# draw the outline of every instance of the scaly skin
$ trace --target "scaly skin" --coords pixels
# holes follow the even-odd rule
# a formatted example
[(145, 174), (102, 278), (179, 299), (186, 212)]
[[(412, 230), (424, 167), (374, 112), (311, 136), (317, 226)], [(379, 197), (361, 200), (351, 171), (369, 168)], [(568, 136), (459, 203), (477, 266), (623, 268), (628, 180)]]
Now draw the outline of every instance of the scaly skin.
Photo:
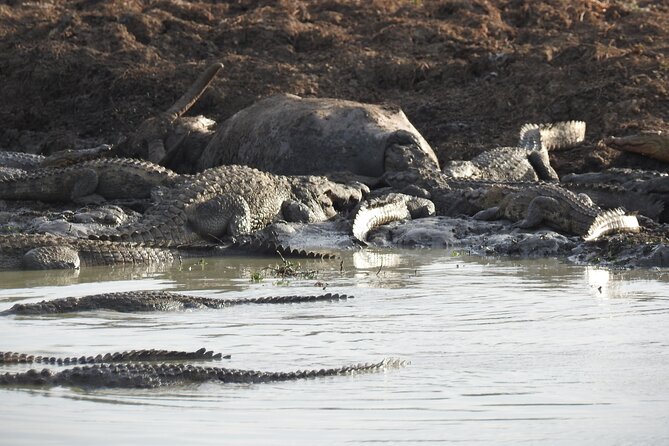
[(88, 160), (97, 159), (110, 153), (111, 146), (104, 144), (93, 148), (74, 150), (64, 150), (53, 153), (49, 156), (45, 156), (18, 152), (12, 152), (0, 151), (0, 166), (25, 170), (34, 170), (39, 168), (52, 167), (64, 167)]
[(76, 367), (57, 372), (46, 369), (39, 371), (33, 369), (22, 373), (7, 373), (0, 376), (0, 385), (13, 387), (24, 386), (40, 386), (44, 387), (63, 386), (94, 388), (112, 387), (119, 388), (155, 388), (161, 386), (195, 384), (206, 382), (239, 383), (249, 384), (288, 381), (303, 379), (347, 375), (358, 373), (375, 372), (407, 365), (405, 361), (390, 358), (374, 363), (362, 363), (335, 368), (293, 371), (289, 372), (269, 372), (176, 364), (146, 364), (142, 363), (116, 364), (98, 364)]
[(215, 353), (202, 348), (194, 352), (147, 349), (101, 354), (94, 356), (66, 357), (51, 357), (12, 352), (0, 352), (0, 364), (33, 364), (31, 363), (62, 365), (89, 364), (128, 362), (167, 361), (220, 360), (224, 356), (220, 353)]
[(0, 313), (0, 315), (40, 315), (105, 310), (109, 311), (126, 312), (171, 311), (197, 309), (220, 309), (237, 305), (254, 304), (278, 304), (344, 300), (354, 296), (327, 293), (320, 295), (308, 295), (274, 296), (236, 299), (224, 299), (185, 295), (163, 291), (131, 291), (93, 295), (76, 298), (71, 297), (56, 299), (29, 304), (16, 304), (9, 309)]
[(67, 167), (49, 167), (6, 176), (0, 180), (0, 199), (21, 200), (30, 200), (50, 202), (57, 201), (63, 202), (84, 200), (90, 196), (98, 196), (105, 199), (128, 198), (150, 198), (151, 190), (157, 186), (167, 186), (178, 182), (179, 176), (170, 170), (146, 161), (118, 158), (108, 159), (104, 158), (81, 162)]
[(177, 261), (182, 257), (221, 255), (214, 247), (208, 246), (171, 248), (158, 248), (135, 243), (115, 243), (107, 241), (80, 239), (42, 234), (10, 234), (0, 236), (0, 269), (77, 269), (83, 266), (123, 265), (143, 265), (171, 263)]
[(365, 242), (368, 234), (372, 230), (376, 227), (395, 221), (406, 220), (414, 218), (420, 218), (434, 215), (435, 211), (434, 203), (427, 199), (404, 194), (390, 193), (370, 200), (366, 200), (360, 207), (354, 218), (352, 229), (354, 237), (361, 242)]
[(637, 217), (624, 215), (623, 211), (618, 209), (606, 211), (593, 203), (587, 195), (578, 195), (553, 183), (505, 183), (465, 181), (450, 183), (457, 188), (450, 193), (462, 197), (474, 210), (481, 209), (473, 217), (484, 220), (504, 218), (517, 222), (517, 227), (532, 228), (543, 223), (557, 230), (582, 236), (584, 240), (594, 240), (605, 234), (613, 232), (639, 232)]
[(453, 161), (444, 166), (443, 173), (455, 179), (461, 179), (495, 181), (556, 181), (560, 178), (550, 165), (548, 151), (554, 149), (570, 147), (583, 141), (585, 133), (585, 123), (580, 121), (570, 121), (550, 124), (526, 124), (521, 128), (518, 146), (514, 147), (502, 147), (489, 150), (468, 161)]
[(669, 163), (669, 136), (665, 133), (641, 133), (643, 134), (633, 135), (625, 137), (611, 137), (604, 140), (604, 144), (617, 150), (626, 151), (640, 154)]
[(163, 246), (172, 246), (204, 240), (219, 240), (226, 236), (234, 237), (251, 233), (280, 218), (290, 221), (313, 222), (323, 221), (335, 215), (337, 209), (349, 207), (362, 198), (362, 192), (369, 190), (361, 184), (345, 185), (332, 182), (323, 177), (288, 177), (266, 173), (244, 166), (219, 166), (205, 171), (192, 177), (187, 177), (177, 186), (160, 190), (163, 194), (156, 204), (149, 208), (140, 222), (114, 229), (112, 233), (99, 237), (106, 240), (143, 242)]

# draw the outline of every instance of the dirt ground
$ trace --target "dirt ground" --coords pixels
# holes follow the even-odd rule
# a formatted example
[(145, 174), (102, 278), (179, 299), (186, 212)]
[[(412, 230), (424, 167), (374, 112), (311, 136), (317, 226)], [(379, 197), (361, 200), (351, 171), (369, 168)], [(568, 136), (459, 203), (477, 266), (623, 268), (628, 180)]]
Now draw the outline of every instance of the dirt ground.
[(621, 136), (645, 130), (669, 131), (669, 3), (657, 1), (629, 0), (445, 0), (282, 0), (195, 1), (173, 0), (67, 0), (37, 1), (5, 0), (0, 8), (0, 148), (43, 153), (97, 142), (115, 142), (144, 119), (168, 107), (210, 62), (221, 61), (226, 68), (190, 114), (203, 114), (220, 122), (261, 97), (280, 92), (399, 105), (439, 154), (441, 160), (468, 158), (485, 148), (514, 144), (522, 123), (576, 119), (588, 122), (586, 146), (551, 154), (558, 172), (596, 170), (609, 165), (662, 168), (659, 162), (602, 147), (597, 141), (607, 136)]

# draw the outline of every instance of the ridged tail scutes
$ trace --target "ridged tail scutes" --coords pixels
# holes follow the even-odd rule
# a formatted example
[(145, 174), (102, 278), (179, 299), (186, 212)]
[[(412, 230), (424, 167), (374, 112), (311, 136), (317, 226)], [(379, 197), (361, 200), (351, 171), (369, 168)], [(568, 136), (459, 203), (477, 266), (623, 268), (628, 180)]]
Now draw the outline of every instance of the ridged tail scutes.
[(582, 238), (586, 241), (593, 241), (604, 235), (616, 232), (640, 232), (640, 226), (636, 216), (625, 215), (625, 211), (620, 208), (604, 211), (596, 217), (586, 233)]
[(536, 150), (543, 149), (549, 150), (553, 149), (566, 148), (579, 144), (584, 141), (585, 137), (586, 124), (582, 121), (565, 121), (548, 124), (525, 124), (521, 127), (519, 141), (520, 146)]
[(362, 207), (356, 215), (353, 223), (352, 230), (354, 237), (361, 242), (365, 242), (368, 234), (374, 228), (394, 221), (411, 219), (410, 213), (405, 203), (391, 202), (377, 207)]

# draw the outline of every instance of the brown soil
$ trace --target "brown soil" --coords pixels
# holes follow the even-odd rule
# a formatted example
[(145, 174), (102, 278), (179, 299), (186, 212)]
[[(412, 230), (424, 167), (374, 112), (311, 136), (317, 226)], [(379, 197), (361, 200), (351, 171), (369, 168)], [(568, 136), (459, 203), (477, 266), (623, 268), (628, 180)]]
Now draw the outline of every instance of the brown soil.
[(192, 112), (221, 121), (259, 98), (278, 92), (398, 104), (444, 160), (470, 157), (482, 149), (513, 144), (522, 123), (577, 119), (588, 122), (588, 144), (582, 148), (552, 153), (558, 172), (600, 169), (611, 164), (661, 168), (660, 163), (632, 154), (617, 152), (597, 144), (600, 139), (648, 130), (669, 130), (669, 5), (665, 2), (636, 0), (444, 0), (257, 0), (218, 1), (150, 0), (57, 0), (31, 1), (9, 0), (0, 4), (0, 146), (5, 149), (48, 152), (91, 142), (114, 142), (147, 117), (167, 108), (211, 61), (222, 61), (226, 68)]

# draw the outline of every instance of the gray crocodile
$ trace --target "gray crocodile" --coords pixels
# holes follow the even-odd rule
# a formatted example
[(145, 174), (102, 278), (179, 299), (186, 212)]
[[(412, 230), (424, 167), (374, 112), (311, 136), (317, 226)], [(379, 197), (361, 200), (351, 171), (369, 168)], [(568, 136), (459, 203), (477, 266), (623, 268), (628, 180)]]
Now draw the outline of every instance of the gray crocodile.
[[(63, 357), (44, 356), (13, 352), (0, 352), (0, 364), (49, 364), (60, 365), (93, 364), (127, 362), (168, 361), (186, 361), (219, 360), (224, 357), (221, 353), (215, 353), (202, 348), (195, 351), (174, 351), (168, 350), (146, 349), (100, 354), (93, 356)], [(229, 355), (224, 356), (229, 359)]]
[(176, 246), (206, 240), (219, 241), (227, 235), (234, 237), (251, 233), (278, 219), (299, 222), (314, 222), (323, 221), (336, 215), (339, 210), (352, 208), (369, 189), (361, 183), (342, 184), (333, 182), (324, 177), (310, 176), (296, 176), (290, 177), (266, 173), (244, 166), (219, 166), (185, 179), (175, 187), (160, 189), (157, 202), (147, 210), (141, 220), (128, 226), (115, 228), (110, 234), (99, 235), (100, 240), (132, 241), (164, 246)]
[(103, 310), (123, 312), (169, 311), (199, 309), (217, 309), (246, 304), (280, 304), (344, 300), (354, 297), (345, 294), (299, 295), (258, 297), (250, 298), (224, 299), (185, 295), (164, 291), (131, 291), (84, 296), (79, 298), (68, 297), (27, 304), (16, 304), (8, 310), (2, 311), (0, 315), (40, 315)]
[(121, 242), (104, 240), (84, 239), (46, 234), (0, 234), (0, 270), (15, 269), (41, 270), (50, 269), (77, 269), (81, 267), (123, 265), (166, 265), (180, 262), (186, 258), (197, 258), (252, 253), (276, 255), (277, 253), (284, 257), (295, 257), (328, 259), (336, 257), (331, 253), (295, 249), (291, 247), (266, 241), (256, 241), (250, 239), (224, 244), (219, 243), (215, 244), (204, 243), (181, 245), (166, 243), (171, 246), (161, 246), (157, 243), (153, 245), (139, 242)]
[(395, 193), (389, 193), (377, 197), (366, 199), (360, 206), (355, 215), (352, 226), (352, 232), (354, 237), (361, 242), (365, 242), (369, 232), (376, 227), (395, 221), (406, 220), (431, 216), (435, 214), (435, 205), (428, 199), (405, 194)]
[(0, 199), (45, 201), (46, 202), (74, 202), (97, 201), (121, 198), (150, 198), (152, 190), (158, 186), (168, 186), (176, 184), (180, 179), (179, 175), (166, 168), (146, 161), (124, 158), (103, 158), (80, 162), (64, 167), (49, 167), (26, 171), (20, 171), (13, 175), (6, 175), (0, 179)]
[(628, 215), (621, 209), (604, 210), (593, 203), (587, 195), (574, 193), (553, 183), (511, 183), (465, 181), (457, 183), (459, 187), (451, 192), (454, 202), (465, 201), (470, 213), (475, 210), (474, 219), (491, 220), (504, 218), (515, 222), (519, 228), (533, 228), (543, 223), (559, 231), (579, 235), (586, 241), (594, 240), (606, 234), (617, 232), (638, 232), (640, 228), (637, 217)]
[(112, 148), (110, 145), (103, 144), (92, 148), (76, 150), (71, 149), (59, 151), (47, 156), (18, 152), (4, 151), (0, 151), (0, 166), (25, 171), (48, 167), (64, 167), (81, 162), (102, 157), (110, 153)]
[(519, 144), (515, 147), (501, 147), (486, 151), (469, 161), (452, 161), (445, 165), (443, 169), (444, 174), (455, 179), (485, 180), (492, 181), (558, 181), (559, 177), (550, 164), (548, 151), (554, 149), (571, 147), (584, 141), (585, 132), (585, 123), (581, 121), (570, 121), (547, 124), (524, 124), (520, 131)]
[(124, 243), (96, 240), (81, 239), (44, 234), (8, 234), (0, 236), (0, 269), (76, 269), (85, 266), (134, 265), (170, 264), (190, 256), (198, 257), (216, 255), (216, 247), (203, 245), (196, 247), (165, 248), (148, 246), (138, 243)]
[(26, 372), (0, 374), (0, 385), (16, 387), (21, 386), (39, 386), (43, 387), (62, 386), (94, 388), (110, 387), (115, 388), (154, 388), (162, 386), (196, 384), (207, 382), (236, 383), (251, 384), (286, 381), (333, 376), (351, 375), (357, 373), (374, 372), (406, 366), (407, 362), (392, 357), (375, 363), (361, 363), (335, 368), (330, 368), (284, 372), (271, 372), (214, 367), (196, 366), (188, 364), (113, 363), (107, 363), (79, 366), (56, 372), (49, 369), (37, 370), (33, 369)]

